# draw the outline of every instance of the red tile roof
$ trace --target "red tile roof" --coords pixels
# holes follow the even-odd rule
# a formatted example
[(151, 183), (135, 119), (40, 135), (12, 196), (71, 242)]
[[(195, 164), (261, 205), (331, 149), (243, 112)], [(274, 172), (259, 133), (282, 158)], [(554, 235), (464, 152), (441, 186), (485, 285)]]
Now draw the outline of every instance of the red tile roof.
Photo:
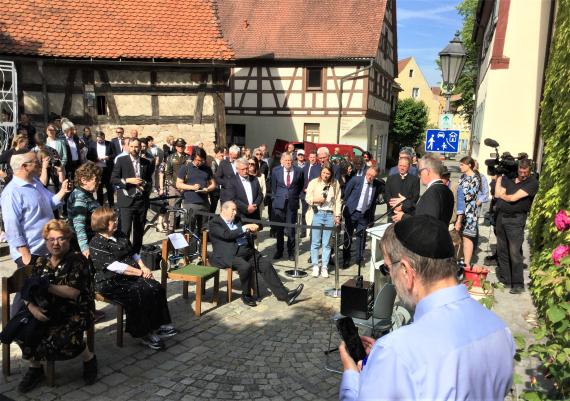
[(379, 46), (387, 0), (217, 0), (219, 18), (224, 36), (230, 43), (236, 54), (236, 59), (254, 58), (259, 57), (281, 59), (328, 59), (351, 58), (371, 58), (375, 56)]
[(411, 59), (413, 57), (407, 57), (409, 58), (402, 59), (398, 61), (398, 74), (403, 70)]
[(9, 0), (3, 0), (0, 15), (0, 53), (68, 58), (141, 59), (229, 60), (233, 58), (233, 52), (222, 36), (216, 15), (213, 0)]

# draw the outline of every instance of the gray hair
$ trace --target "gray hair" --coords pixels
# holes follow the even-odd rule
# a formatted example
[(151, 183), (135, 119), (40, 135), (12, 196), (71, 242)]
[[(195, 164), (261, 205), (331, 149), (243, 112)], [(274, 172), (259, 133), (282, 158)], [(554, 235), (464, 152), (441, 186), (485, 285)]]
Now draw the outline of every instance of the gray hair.
[(240, 153), (240, 148), (236, 145), (234, 145), (229, 148), (229, 153), (234, 153), (239, 155)]
[(288, 157), (292, 159), (292, 158), (291, 154), (287, 153), (288, 152), (283, 152), (281, 155), (280, 159), (281, 161), (285, 158)]
[(15, 154), (11, 156), (10, 162), (10, 166), (13, 172), (20, 170), (23, 164), (27, 162), (30, 158), (30, 154), (32, 154), (35, 160), (36, 156), (33, 152), (29, 152), (27, 153)]
[(330, 152), (328, 148), (326, 147), (320, 147), (319, 149), (318, 147), (317, 154), (321, 153), (325, 153), (328, 157), (330, 154)]
[(75, 127), (75, 126), (70, 120), (66, 118), (62, 118), (61, 121), (61, 127), (63, 132), (65, 132)]
[(235, 202), (234, 202), (230, 200), (223, 202), (221, 206), (221, 210), (226, 210), (232, 205), (236, 206)]
[(242, 157), (239, 158), (235, 160), (236, 165), (243, 165), (247, 166), (248, 164), (248, 162), (246, 158)]
[(426, 168), (432, 171), (436, 176), (441, 177), (441, 176), (444, 172), (444, 168), (442, 161), (430, 155), (425, 155), (420, 159), (422, 164), (423, 168)]
[(449, 278), (456, 277), (457, 267), (453, 258), (441, 259), (435, 259), (422, 256), (415, 253), (406, 248), (398, 239), (395, 234), (394, 225), (390, 225), (385, 232), (381, 240), (381, 245), (384, 252), (388, 255), (390, 260), (393, 264), (403, 259), (407, 259), (420, 278), (423, 284), (428, 286), (440, 280)]

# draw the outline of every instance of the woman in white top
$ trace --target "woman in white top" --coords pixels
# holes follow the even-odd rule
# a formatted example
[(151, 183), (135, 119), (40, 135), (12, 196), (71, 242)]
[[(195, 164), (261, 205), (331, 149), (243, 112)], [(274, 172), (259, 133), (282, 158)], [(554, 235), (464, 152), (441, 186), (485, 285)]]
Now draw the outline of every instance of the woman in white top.
[[(248, 160), (248, 174), (251, 176), (257, 177), (263, 195), (263, 199), (265, 199), (266, 193), (266, 179), (265, 175), (260, 173), (259, 166), (259, 161), (254, 157), (250, 157)], [(259, 208), (260, 216), (262, 216), (265, 206), (263, 201)]]
[[(333, 178), (332, 169), (328, 166), (324, 166), (321, 170), (320, 177), (314, 179), (309, 182), (306, 193), (306, 201), (313, 211), (312, 226), (320, 226), (324, 228), (331, 228), (336, 224), (340, 224), (341, 216), (341, 190), (339, 182)], [(328, 277), (328, 265), (331, 253), (330, 238), (333, 230), (317, 229), (312, 229), (311, 252), (311, 260), (313, 264), (312, 276), (319, 277), (319, 251), (322, 244), (322, 263), (320, 271), (322, 277)]]

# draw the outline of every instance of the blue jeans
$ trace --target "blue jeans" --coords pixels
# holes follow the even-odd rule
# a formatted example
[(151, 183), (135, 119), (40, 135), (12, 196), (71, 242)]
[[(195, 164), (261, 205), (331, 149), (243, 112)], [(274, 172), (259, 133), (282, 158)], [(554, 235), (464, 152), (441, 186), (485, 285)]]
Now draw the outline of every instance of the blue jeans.
[[(329, 261), (331, 252), (330, 241), (332, 230), (312, 229), (311, 252), (311, 261), (313, 265), (318, 265), (320, 246), (323, 245), (322, 260), (322, 267), (327, 268)], [(318, 211), (314, 216), (311, 225), (332, 228), (334, 224), (334, 214), (330, 212)]]

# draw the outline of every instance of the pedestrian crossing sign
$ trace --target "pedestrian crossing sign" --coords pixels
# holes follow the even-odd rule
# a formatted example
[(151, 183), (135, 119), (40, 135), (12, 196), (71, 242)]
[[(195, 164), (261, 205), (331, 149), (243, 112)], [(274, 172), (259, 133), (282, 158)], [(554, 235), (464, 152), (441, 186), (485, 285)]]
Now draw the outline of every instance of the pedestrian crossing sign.
[(457, 153), (458, 151), (459, 138), (460, 130), (445, 130), (431, 129), (426, 131), (425, 148), (425, 152)]

